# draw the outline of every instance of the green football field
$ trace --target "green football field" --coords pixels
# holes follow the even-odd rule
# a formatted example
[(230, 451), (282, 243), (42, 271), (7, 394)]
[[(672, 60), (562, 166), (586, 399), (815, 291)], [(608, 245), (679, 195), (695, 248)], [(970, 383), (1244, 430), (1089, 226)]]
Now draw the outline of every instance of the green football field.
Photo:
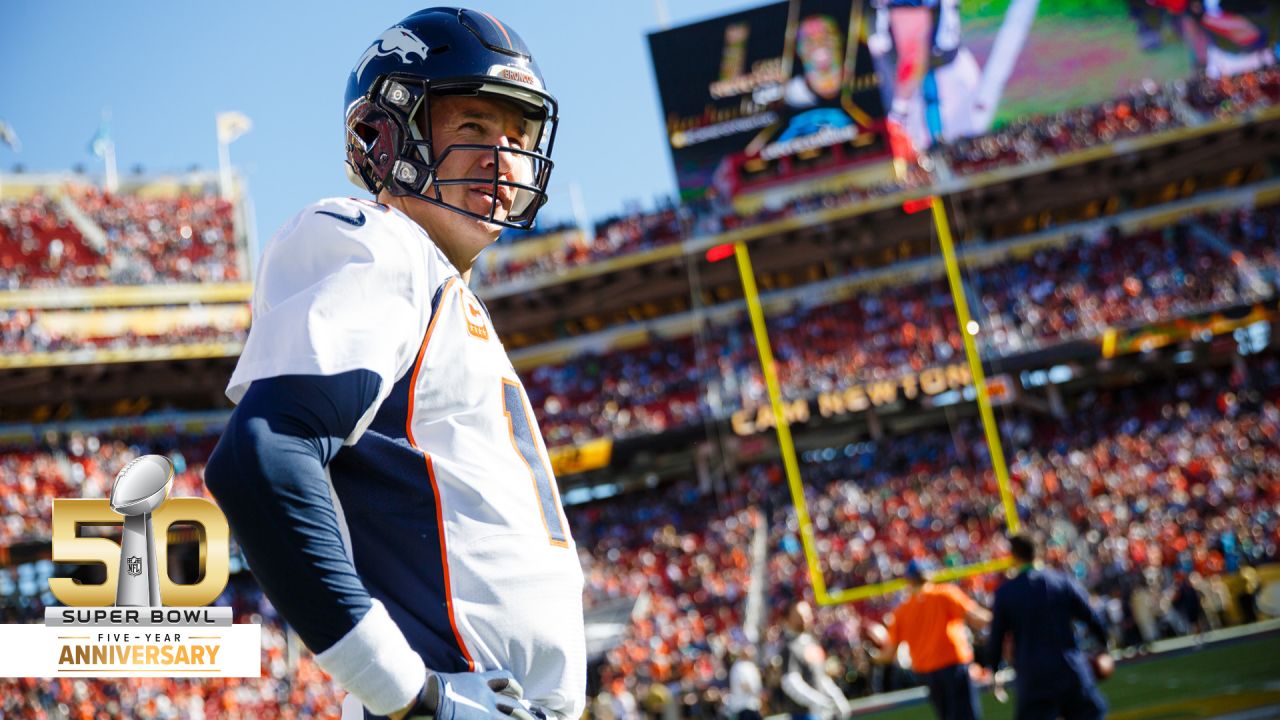
[[(1108, 717), (1118, 720), (1165, 720), (1228, 717), (1254, 718), (1280, 717), (1280, 632), (1263, 635), (1126, 662), (1119, 665), (1114, 676), (1100, 686), (1111, 707)], [(921, 701), (909, 706), (860, 716), (884, 720), (921, 720), (934, 717), (926, 701)], [(1012, 704), (998, 704), (988, 691), (981, 696), (985, 719), (1012, 718)]]

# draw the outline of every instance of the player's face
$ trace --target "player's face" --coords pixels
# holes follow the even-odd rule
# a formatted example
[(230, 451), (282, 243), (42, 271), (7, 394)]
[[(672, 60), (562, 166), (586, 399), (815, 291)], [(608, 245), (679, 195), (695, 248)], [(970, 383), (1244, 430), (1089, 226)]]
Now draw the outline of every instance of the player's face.
[(449, 151), (451, 145), (480, 145), (528, 149), (529, 139), (523, 115), (515, 105), (501, 99), (481, 97), (443, 96), (432, 101), (431, 111), (433, 148), (438, 158), (443, 156), (436, 173), (439, 179), (476, 179), (480, 181), (473, 185), (443, 185), (440, 190), (444, 200), (452, 205), (488, 216), (495, 202), (499, 205), (493, 217), (505, 220), (511, 212), (515, 189), (500, 185), (495, 199), (491, 182), (496, 168), (500, 180), (528, 183), (532, 178), (532, 169), (528, 157), (508, 152), (495, 153), (484, 150), (456, 149)]
[(811, 88), (821, 96), (829, 100), (838, 94), (840, 81), (839, 64), (839, 38), (835, 31), (834, 23), (827, 16), (814, 16), (805, 19), (801, 25), (799, 36), (798, 51), (805, 69), (805, 76)]
[[(516, 192), (512, 187), (499, 185), (495, 194), (493, 180), (496, 171), (499, 180), (524, 183), (532, 183), (532, 169), (529, 157), (508, 152), (485, 150), (448, 148), (457, 145), (479, 145), (528, 149), (530, 142), (524, 117), (516, 105), (497, 98), (454, 96), (432, 97), (430, 111), (432, 148), (438, 163), (436, 177), (442, 180), (475, 179), (473, 184), (439, 184), (440, 198), (448, 204), (486, 217), (492, 211), (495, 219), (504, 220), (511, 214)], [(503, 227), (426, 203), (416, 203), (414, 217), (461, 271), (468, 268), (482, 249), (495, 242)]]

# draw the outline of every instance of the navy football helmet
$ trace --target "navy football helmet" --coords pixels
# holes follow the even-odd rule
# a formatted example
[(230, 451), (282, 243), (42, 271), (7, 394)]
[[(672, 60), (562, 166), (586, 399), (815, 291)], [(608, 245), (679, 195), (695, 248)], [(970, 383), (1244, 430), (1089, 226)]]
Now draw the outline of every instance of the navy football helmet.
[[(486, 13), (458, 8), (429, 8), (409, 16), (380, 35), (362, 55), (349, 76), (346, 93), (346, 159), (349, 177), (360, 187), (376, 195), (383, 189), (400, 196), (410, 196), (486, 222), (523, 230), (532, 227), (537, 212), (547, 199), (547, 187), (553, 163), (550, 158), (558, 119), (557, 102), (545, 89), (542, 76), (526, 45), (514, 31)], [(446, 95), (487, 96), (511, 101), (523, 112), (530, 147), (460, 144), (434, 149), (430, 134), (431, 98)], [(499, 202), (495, 199), (487, 216), (446, 202), (439, 191), (442, 185), (476, 185), (491, 184), (490, 197), (499, 198), (499, 186), (508, 188), (504, 195), (512, 198), (506, 219), (496, 218)], [(435, 171), (448, 155), (459, 152), (493, 153), (493, 173), (487, 177), (440, 178)], [(513, 179), (500, 175), (499, 153), (514, 154), (504, 160), (525, 163), (531, 170), (530, 176)]]

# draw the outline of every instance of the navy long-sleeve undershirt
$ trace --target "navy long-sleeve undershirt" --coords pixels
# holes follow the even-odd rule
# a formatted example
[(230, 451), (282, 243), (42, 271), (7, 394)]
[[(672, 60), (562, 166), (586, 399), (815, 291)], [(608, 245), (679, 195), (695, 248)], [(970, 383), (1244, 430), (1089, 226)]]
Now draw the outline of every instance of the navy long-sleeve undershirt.
[(206, 467), (205, 481), (224, 513), (254, 575), (274, 605), (314, 653), (322, 653), (348, 633), (371, 607), (371, 599), (346, 553), (325, 470), (367, 409), (376, 401), (380, 378), (372, 371), (356, 370), (330, 376), (288, 375), (254, 381), (231, 416), (227, 426)]

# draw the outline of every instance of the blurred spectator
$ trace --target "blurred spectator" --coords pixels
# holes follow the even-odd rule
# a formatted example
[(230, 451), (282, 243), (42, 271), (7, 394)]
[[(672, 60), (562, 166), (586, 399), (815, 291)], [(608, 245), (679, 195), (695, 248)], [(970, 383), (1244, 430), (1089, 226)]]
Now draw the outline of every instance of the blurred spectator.
[(763, 688), (761, 673), (757, 663), (754, 645), (749, 642), (737, 646), (729, 672), (729, 691), (725, 698), (725, 713), (730, 720), (761, 720)]
[(826, 653), (810, 632), (814, 621), (813, 611), (805, 599), (793, 602), (787, 614), (785, 627), (786, 641), (782, 663), (781, 691), (788, 701), (787, 707), (792, 720), (840, 720), (849, 716), (850, 708), (847, 700), (828, 675), (826, 665)]

